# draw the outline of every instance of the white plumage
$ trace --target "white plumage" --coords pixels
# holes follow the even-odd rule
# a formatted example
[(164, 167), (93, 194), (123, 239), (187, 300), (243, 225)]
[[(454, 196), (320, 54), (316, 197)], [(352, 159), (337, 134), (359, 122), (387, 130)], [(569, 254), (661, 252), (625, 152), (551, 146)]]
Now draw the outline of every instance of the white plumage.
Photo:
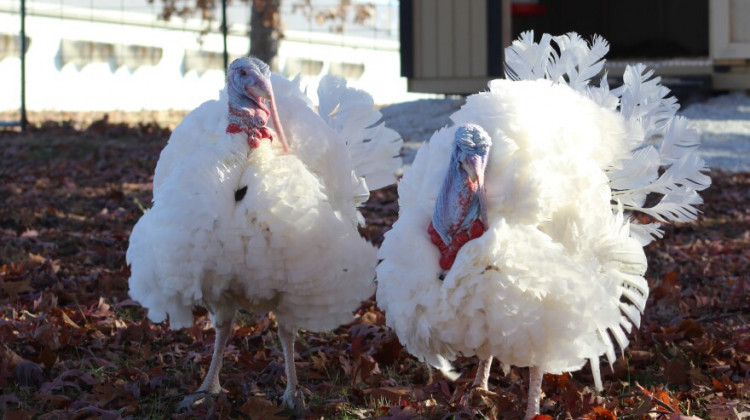
[[(694, 153), (700, 139), (683, 118), (675, 116), (676, 102), (642, 66), (628, 67), (622, 87), (610, 91), (604, 76), (599, 87), (589, 86), (589, 79), (600, 73), (608, 44), (597, 36), (591, 46), (574, 33), (554, 38), (545, 34), (539, 43), (533, 42), (533, 33), (525, 33), (505, 51), (508, 80), (493, 80), (488, 91), (469, 96), (464, 106), (451, 117), (454, 125), (437, 131), (420, 149), (399, 183), (399, 219), (387, 234), (379, 252), (377, 300), (387, 320), (409, 352), (453, 376), (449, 361), (459, 355), (477, 355), (482, 362), (474, 384), (485, 388), (492, 356), (505, 364), (532, 368), (527, 418), (537, 413), (542, 374), (576, 371), (590, 360), (597, 386), (600, 390), (599, 357), (605, 354), (611, 364), (615, 358), (615, 343), (623, 351), (628, 344), (626, 333), (639, 324), (649, 291), (643, 276), (648, 266), (642, 246), (661, 234), (656, 224), (642, 225), (628, 219), (631, 211), (645, 212), (661, 221), (689, 221), (695, 219), (700, 198), (696, 191), (709, 186), (703, 161)], [(484, 234), (461, 247), (450, 270), (440, 270), (441, 253), (427, 234), (447, 171), (458, 128), (477, 126), (492, 139), (484, 179), (488, 225)], [(665, 194), (657, 204), (644, 208), (649, 193)]]
[[(376, 249), (358, 234), (357, 225), (363, 219), (356, 207), (369, 198), (368, 188), (377, 189), (396, 181), (394, 173), (401, 163), (398, 155), (402, 141), (396, 133), (384, 126), (369, 94), (347, 87), (344, 80), (326, 76), (319, 86), (320, 116), (300, 89), (298, 83), (273, 74), (271, 89), (291, 152), (285, 153), (277, 140), (263, 142), (251, 149), (247, 133), (228, 133), (228, 88), (222, 91), (218, 100), (209, 101), (192, 111), (174, 131), (160, 157), (155, 171), (153, 207), (139, 220), (132, 232), (126, 259), (131, 266), (130, 295), (148, 309), (148, 318), (157, 323), (169, 318), (172, 329), (193, 325), (192, 308), (197, 305), (207, 306), (218, 333), (211, 367), (199, 392), (220, 392), (218, 377), (222, 353), (236, 310), (243, 308), (254, 311), (272, 310), (276, 316), (287, 365), (287, 390), (283, 400), (290, 406), (299, 406), (293, 362), (293, 340), (298, 327), (314, 331), (329, 330), (351, 320), (353, 311), (374, 292)], [(232, 65), (228, 81), (237, 74)]]

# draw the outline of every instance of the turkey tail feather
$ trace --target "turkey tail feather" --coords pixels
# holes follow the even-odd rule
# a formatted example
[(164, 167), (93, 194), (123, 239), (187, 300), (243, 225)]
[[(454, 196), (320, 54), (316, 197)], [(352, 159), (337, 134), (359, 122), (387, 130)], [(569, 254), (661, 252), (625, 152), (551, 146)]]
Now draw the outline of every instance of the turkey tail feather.
[(325, 122), (345, 138), (357, 176), (364, 178), (370, 191), (393, 184), (396, 179), (395, 173), (401, 168), (402, 162), (399, 155), (403, 141), (398, 133), (386, 127), (381, 114), (375, 107), (372, 97), (366, 92), (347, 86), (346, 79), (334, 76), (324, 76), (318, 85), (319, 113)]
[[(538, 43), (534, 41), (534, 31), (526, 31), (506, 51), (506, 77), (515, 80), (532, 80), (545, 78), (571, 87), (586, 95), (604, 108), (617, 110), (626, 121), (630, 153), (624, 155), (607, 170), (616, 207), (620, 202), (629, 213), (643, 213), (661, 222), (689, 222), (696, 219), (698, 211), (694, 206), (702, 203), (698, 192), (710, 186), (711, 182), (705, 162), (695, 153), (700, 144), (700, 136), (687, 119), (676, 115), (679, 105), (666, 86), (661, 85), (661, 79), (643, 64), (627, 66), (623, 76), (623, 85), (610, 91), (605, 74), (598, 87), (589, 86), (589, 81), (601, 72), (605, 63), (604, 55), (610, 50), (607, 41), (596, 35), (590, 45), (574, 32), (555, 37), (544, 34)], [(633, 220), (630, 234), (644, 245), (663, 235), (658, 223), (641, 224), (638, 220)], [(648, 197), (654, 203), (646, 206)]]
[[(600, 73), (605, 63), (604, 57), (609, 50), (609, 44), (602, 37), (596, 36), (590, 45), (577, 34), (573, 32), (552, 38), (549, 34), (543, 34), (539, 43), (534, 43), (534, 31), (528, 31), (521, 34), (518, 40), (514, 41), (511, 46), (506, 49), (506, 77), (513, 80), (526, 80), (547, 79), (558, 82), (563, 82), (578, 90), (586, 88), (589, 80)], [(557, 48), (551, 44), (553, 40)]]

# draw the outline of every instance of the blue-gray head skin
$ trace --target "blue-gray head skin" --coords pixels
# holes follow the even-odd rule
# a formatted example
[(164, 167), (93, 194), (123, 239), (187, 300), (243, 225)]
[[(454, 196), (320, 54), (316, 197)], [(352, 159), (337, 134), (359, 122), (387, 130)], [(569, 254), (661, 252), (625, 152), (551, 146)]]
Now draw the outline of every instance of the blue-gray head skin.
[(438, 246), (442, 254), (440, 265), (445, 270), (450, 269), (458, 251), (466, 242), (482, 235), (488, 226), (484, 178), (491, 141), (490, 137), (480, 126), (473, 124), (463, 124), (456, 130), (453, 150), (447, 173), (437, 199), (429, 231), (432, 242)]
[(230, 64), (227, 73), (227, 90), (229, 110), (227, 133), (247, 133), (249, 145), (254, 148), (258, 146), (263, 139), (272, 139), (272, 134), (266, 125), (270, 117), (276, 129), (276, 134), (285, 152), (289, 150), (284, 136), (283, 129), (279, 120), (270, 78), (271, 74), (269, 66), (259, 59), (252, 57), (243, 57), (235, 60)]

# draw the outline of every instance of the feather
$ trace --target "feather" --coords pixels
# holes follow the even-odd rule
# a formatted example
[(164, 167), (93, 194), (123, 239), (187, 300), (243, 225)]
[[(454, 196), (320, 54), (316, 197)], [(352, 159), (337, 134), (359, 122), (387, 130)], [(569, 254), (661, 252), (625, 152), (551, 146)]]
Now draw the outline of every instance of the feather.
[(621, 303), (620, 308), (625, 315), (636, 327), (640, 327), (641, 316), (641, 312), (644, 310), (639, 307), (636, 307), (632, 305)]
[(437, 356), (438, 361), (435, 366), (443, 375), (445, 377), (452, 381), (457, 380), (461, 373), (456, 371), (454, 366), (445, 358), (441, 356)]
[[(627, 210), (647, 214), (662, 222), (688, 222), (696, 219), (697, 211), (694, 206), (701, 203), (696, 191), (700, 191), (710, 186), (710, 178), (702, 172), (707, 172), (704, 161), (695, 153), (700, 141), (696, 131), (685, 118), (674, 115), (679, 108), (674, 97), (669, 97), (669, 90), (661, 85), (659, 77), (653, 77), (653, 70), (648, 70), (641, 64), (627, 67), (623, 76), (623, 85), (611, 92), (620, 99), (619, 111), (628, 122), (630, 136), (634, 141), (631, 155), (626, 157), (608, 170), (613, 196), (617, 203), (622, 203)], [(655, 238), (663, 237), (658, 225), (651, 225), (647, 227), (633, 227), (632, 232), (643, 245)], [(643, 206), (648, 197), (657, 197), (653, 194), (661, 194), (656, 203), (647, 208)]]
[(624, 350), (628, 347), (629, 341), (622, 328), (619, 326), (610, 329), (610, 331), (614, 337), (622, 353), (624, 354)]
[(671, 164), (681, 159), (684, 155), (695, 153), (700, 144), (700, 137), (696, 128), (692, 126), (686, 118), (679, 116), (670, 120), (665, 131), (660, 149), (663, 164)]
[(591, 359), (589, 360), (592, 372), (593, 377), (595, 382), (595, 388), (598, 392), (603, 390), (603, 384), (602, 384), (598, 358), (595, 359)]
[(586, 93), (588, 97), (600, 106), (605, 109), (615, 110), (619, 105), (619, 97), (613, 94), (609, 87), (607, 78), (608, 78), (607, 72), (605, 71), (600, 79), (599, 86), (586, 86)]
[(662, 226), (658, 223), (650, 223), (648, 224), (633, 224), (631, 228), (631, 236), (639, 242), (642, 246), (646, 246), (654, 240), (663, 237), (663, 230), (659, 227)]
[[(609, 45), (605, 39), (599, 36), (594, 37), (591, 46), (577, 34), (572, 32), (564, 35), (553, 37), (545, 33), (537, 44), (533, 41), (534, 31), (522, 32), (519, 38), (506, 51), (506, 77), (512, 80), (533, 80), (545, 78), (557, 82), (566, 83), (577, 90), (587, 87), (588, 81), (597, 75), (602, 71), (605, 62), (604, 57), (609, 49)], [(557, 48), (553, 47), (552, 40)]]
[(597, 332), (600, 339), (604, 342), (605, 348), (605, 354), (610, 365), (610, 368), (616, 360), (616, 355), (612, 341), (608, 333), (602, 329), (598, 329)]
[(567, 81), (568, 85), (574, 89), (579, 90), (586, 88), (590, 79), (598, 75), (602, 70), (605, 62), (604, 57), (609, 50), (609, 44), (601, 36), (594, 36), (591, 46), (576, 33), (570, 33), (553, 38), (560, 51), (560, 55), (547, 71), (549, 79), (555, 81)]
[(516, 80), (533, 80), (545, 78), (551, 55), (554, 51), (551, 45), (552, 36), (548, 34), (543, 34), (539, 43), (535, 43), (533, 39), (535, 34), (532, 30), (521, 33), (518, 40), (514, 40), (511, 46), (506, 49), (505, 54), (505, 71), (507, 79)]
[(382, 120), (382, 115), (374, 106), (371, 96), (363, 91), (347, 87), (345, 79), (332, 76), (326, 76), (319, 81), (318, 94), (320, 99), (319, 112), (324, 121), (346, 139), (356, 175), (365, 179), (370, 190), (380, 189), (395, 182), (395, 175), (402, 163), (399, 155), (403, 142), (398, 133), (386, 127)]
[(634, 151), (631, 159), (622, 168), (615, 170), (609, 172), (610, 186), (621, 201), (630, 205), (639, 205), (643, 203), (646, 197), (642, 194), (635, 196), (634, 191), (655, 181), (659, 176), (658, 172), (661, 165), (659, 153), (657, 149), (652, 146), (647, 146)]
[(638, 211), (649, 215), (662, 222), (689, 222), (696, 219), (698, 211), (694, 206), (703, 203), (697, 191), (707, 188), (710, 183), (710, 178), (701, 172), (706, 170), (704, 160), (694, 153), (684, 156), (678, 161), (669, 166), (658, 179), (642, 187), (615, 193), (613, 197), (626, 199), (637, 193), (643, 194), (656, 193), (664, 195), (655, 205), (648, 207), (643, 207), (636, 202), (631, 201), (624, 207), (628, 210)]

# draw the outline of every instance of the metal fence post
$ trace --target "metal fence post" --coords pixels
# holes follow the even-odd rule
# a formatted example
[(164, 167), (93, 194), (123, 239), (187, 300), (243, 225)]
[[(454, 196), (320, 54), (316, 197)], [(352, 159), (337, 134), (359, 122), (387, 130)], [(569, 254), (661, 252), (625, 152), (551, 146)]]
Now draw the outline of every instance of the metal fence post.
[(21, 0), (20, 13), (21, 18), (20, 37), (20, 49), (21, 71), (21, 95), (20, 118), (21, 131), (25, 131), (27, 127), (26, 102), (26, 61), (25, 59), (27, 46), (26, 43), (25, 17), (26, 13), (25, 0)]
[(227, 42), (228, 31), (227, 24), (227, 0), (222, 0), (222, 23), (221, 25), (223, 41), (223, 61), (225, 73), (227, 71), (229, 63), (228, 51)]
[(25, 71), (26, 65), (25, 60), (25, 56), (27, 45), (26, 39), (25, 20), (26, 11), (25, 0), (20, 0), (20, 38), (19, 42), (20, 50), (21, 69), (20, 82), (20, 92), (21, 100), (19, 112), (20, 113), (19, 120), (13, 121), (0, 121), (0, 127), (11, 127), (20, 126), (22, 131), (26, 130), (27, 126), (26, 103), (26, 76)]

